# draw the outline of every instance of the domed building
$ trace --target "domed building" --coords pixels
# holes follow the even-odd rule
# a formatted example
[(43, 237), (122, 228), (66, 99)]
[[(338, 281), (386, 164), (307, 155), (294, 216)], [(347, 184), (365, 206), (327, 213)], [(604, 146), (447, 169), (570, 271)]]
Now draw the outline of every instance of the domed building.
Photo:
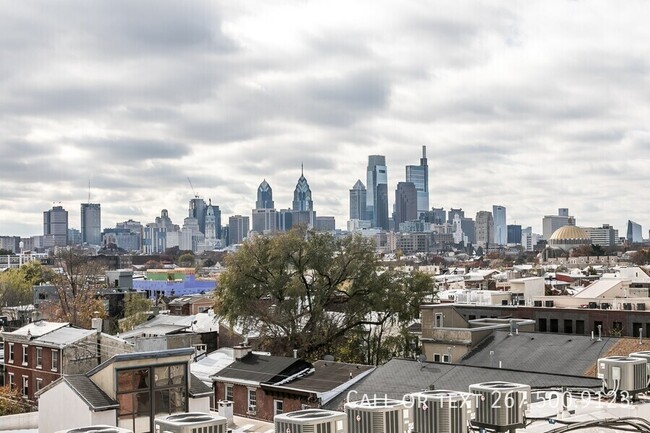
[(585, 230), (573, 225), (565, 225), (554, 232), (548, 240), (548, 246), (555, 249), (561, 249), (567, 252), (575, 248), (585, 245), (591, 245), (592, 240)]

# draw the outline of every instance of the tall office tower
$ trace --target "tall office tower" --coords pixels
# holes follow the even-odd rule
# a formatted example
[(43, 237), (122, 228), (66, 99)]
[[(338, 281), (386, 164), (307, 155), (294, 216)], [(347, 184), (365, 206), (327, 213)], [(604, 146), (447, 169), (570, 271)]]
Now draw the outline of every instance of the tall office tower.
[(493, 217), (491, 212), (487, 211), (480, 211), (476, 213), (475, 223), (476, 245), (485, 248), (490, 246), (494, 244), (494, 222)]
[(271, 186), (267, 183), (268, 182), (264, 179), (258, 188), (257, 192), (256, 209), (274, 209), (274, 204)]
[(94, 245), (101, 245), (101, 209), (100, 204), (90, 203), (81, 203), (81, 242), (85, 244)]
[(197, 196), (189, 201), (189, 205), (188, 218), (194, 218), (198, 221), (199, 229), (200, 233), (205, 233), (205, 225), (206, 205), (205, 201)]
[(156, 217), (153, 224), (157, 227), (164, 228), (168, 231), (176, 231), (180, 230), (178, 225), (173, 224), (168, 214), (168, 209), (161, 209), (161, 217)]
[(52, 206), (54, 207), (50, 210), (43, 212), (43, 222), (44, 246), (46, 247), (59, 246), (66, 246), (68, 239), (68, 212), (61, 206)]
[(230, 217), (229, 218), (229, 223), (228, 227), (229, 235), (229, 240), (230, 244), (241, 244), (248, 234), (249, 230), (249, 216), (235, 215)]
[(276, 209), (252, 209), (252, 230), (257, 233), (263, 234), (264, 233), (271, 233), (277, 231), (278, 224), (277, 219), (277, 213)]
[(395, 218), (394, 216), (395, 231), (400, 231), (399, 225), (408, 221), (416, 220), (418, 216), (417, 201), (417, 190), (415, 184), (412, 182), (399, 182), (395, 194)]
[(522, 229), (521, 225), (507, 225), (507, 244), (521, 244), (522, 240)]
[(389, 218), (387, 176), (387, 169), (384, 155), (371, 155), (368, 157), (367, 178), (367, 189), (368, 187), (367, 197), (366, 218), (372, 221), (374, 227), (380, 228), (384, 230), (389, 230)]
[(455, 214), (456, 215), (457, 213), (461, 219), (465, 217), (464, 212), (462, 208), (454, 209), (456, 208), (451, 208), (447, 213), (447, 222), (452, 225)]
[(497, 245), (504, 245), (508, 244), (507, 237), (506, 207), (499, 205), (493, 205), (494, 232), (494, 240)]
[(432, 207), (431, 212), (432, 212), (433, 220), (428, 222), (430, 222), (434, 224), (444, 224), (446, 221), (446, 216), (447, 214), (444, 208), (438, 208)]
[(335, 216), (320, 216), (316, 218), (314, 227), (316, 231), (323, 232), (333, 232), (336, 230), (335, 225)]
[(350, 220), (366, 220), (366, 211), (367, 193), (365, 185), (360, 181), (362, 180), (357, 180), (352, 189), (349, 190), (349, 204)]
[(406, 165), (406, 182), (411, 182), (414, 184), (417, 191), (417, 211), (418, 215), (429, 210), (429, 200), (428, 177), (428, 166), (426, 154), (426, 146), (422, 146), (422, 157), (420, 160), (420, 165)]
[[(461, 227), (463, 232), (467, 238), (467, 243), (472, 244), (472, 245), (476, 244), (476, 225), (474, 219), (462, 217), (461, 220)], [(459, 215), (458, 213), (453, 215)]]
[(633, 243), (638, 243), (643, 242), (642, 233), (642, 226), (634, 221), (628, 220), (627, 227), (627, 234), (626, 238), (628, 242)]
[(298, 181), (294, 191), (294, 198), (292, 208), (292, 210), (297, 211), (313, 211), (312, 193), (301, 166), (301, 175)]
[(290, 230), (293, 226), (293, 211), (290, 209), (282, 209), (277, 212), (277, 221), (276, 226), (278, 230), (282, 231), (286, 231)]
[(560, 228), (567, 225), (575, 225), (576, 221), (573, 216), (569, 216), (569, 212), (568, 208), (558, 208), (558, 215), (548, 215), (544, 216), (542, 222), (543, 232), (542, 234), (544, 239), (548, 240), (555, 231)]

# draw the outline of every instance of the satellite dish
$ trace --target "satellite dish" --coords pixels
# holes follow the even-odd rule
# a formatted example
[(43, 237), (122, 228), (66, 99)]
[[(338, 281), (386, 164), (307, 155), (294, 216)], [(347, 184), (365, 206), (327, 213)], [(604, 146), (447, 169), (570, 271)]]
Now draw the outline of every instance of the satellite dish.
[(335, 361), (335, 360), (334, 356), (327, 354), (329, 355), (325, 355), (323, 359), (325, 360), (323, 361), (331, 362)]
[(419, 354), (417, 358), (418, 362), (422, 363), (426, 361), (427, 359), (426, 355), (424, 354)]

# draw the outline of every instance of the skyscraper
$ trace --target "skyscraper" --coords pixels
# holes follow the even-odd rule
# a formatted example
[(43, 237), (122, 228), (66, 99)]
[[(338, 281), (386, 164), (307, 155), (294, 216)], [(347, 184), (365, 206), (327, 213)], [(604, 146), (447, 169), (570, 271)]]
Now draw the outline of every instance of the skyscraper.
[(297, 211), (313, 211), (313, 207), (312, 194), (308, 183), (305, 177), (301, 166), (301, 175), (298, 181), (294, 191), (294, 198), (293, 203), (292, 210)]
[(268, 182), (264, 179), (258, 188), (257, 192), (256, 209), (274, 209), (274, 204), (271, 186), (267, 183)]
[(421, 213), (429, 211), (428, 170), (428, 166), (426, 154), (426, 146), (422, 146), (422, 157), (420, 160), (420, 165), (406, 165), (406, 182), (412, 182), (415, 186), (417, 193), (417, 211), (418, 217)]
[(642, 231), (642, 226), (634, 221), (628, 220), (627, 226), (626, 237), (627, 241), (631, 243), (638, 243), (643, 242)]
[(228, 227), (229, 233), (229, 244), (240, 244), (247, 237), (249, 229), (249, 217), (240, 215), (236, 215), (229, 217), (229, 223)]
[(199, 229), (200, 233), (205, 233), (205, 227), (206, 205), (205, 201), (197, 196), (189, 201), (189, 205), (188, 218), (194, 218), (198, 221)]
[(476, 213), (475, 223), (475, 227), (476, 245), (485, 248), (490, 246), (494, 244), (494, 222), (493, 217), (491, 212), (487, 211), (480, 211)]
[(510, 244), (521, 244), (522, 240), (522, 229), (521, 225), (507, 225), (507, 243)]
[(371, 155), (368, 157), (367, 178), (367, 189), (368, 187), (367, 197), (366, 218), (372, 221), (374, 227), (380, 228), (384, 230), (389, 230), (387, 174), (387, 169), (384, 155)]
[(497, 245), (506, 245), (508, 242), (507, 235), (506, 210), (505, 206), (497, 205), (493, 205), (494, 234), (494, 240)]
[(66, 246), (68, 238), (68, 212), (61, 206), (53, 206), (53, 209), (43, 212), (44, 244), (45, 247), (60, 246)]
[(569, 212), (568, 208), (558, 208), (558, 215), (548, 215), (544, 216), (542, 221), (543, 233), (543, 238), (548, 240), (555, 231), (560, 228), (566, 225), (575, 225), (576, 221), (573, 216), (569, 216)]
[(353, 187), (349, 192), (350, 208), (350, 220), (366, 220), (366, 211), (367, 193), (365, 185), (360, 181), (362, 180), (357, 180)]
[(101, 245), (101, 209), (100, 204), (90, 203), (81, 203), (81, 242), (85, 244), (94, 245)]
[(395, 194), (395, 218), (394, 216), (395, 231), (399, 231), (399, 224), (404, 222), (416, 220), (418, 215), (417, 208), (417, 190), (415, 184), (412, 182), (399, 182)]

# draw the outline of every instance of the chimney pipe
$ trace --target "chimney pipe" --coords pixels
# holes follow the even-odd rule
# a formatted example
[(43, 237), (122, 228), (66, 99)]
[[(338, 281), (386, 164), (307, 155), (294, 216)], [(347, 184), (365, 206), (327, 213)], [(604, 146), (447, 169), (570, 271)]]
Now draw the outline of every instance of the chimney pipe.
[(596, 341), (602, 341), (602, 325), (598, 325), (598, 340)]
[(293, 349), (293, 356), (294, 358), (298, 358), (298, 351), (297, 349)]
[(642, 344), (643, 342), (643, 328), (639, 328), (639, 344)]

